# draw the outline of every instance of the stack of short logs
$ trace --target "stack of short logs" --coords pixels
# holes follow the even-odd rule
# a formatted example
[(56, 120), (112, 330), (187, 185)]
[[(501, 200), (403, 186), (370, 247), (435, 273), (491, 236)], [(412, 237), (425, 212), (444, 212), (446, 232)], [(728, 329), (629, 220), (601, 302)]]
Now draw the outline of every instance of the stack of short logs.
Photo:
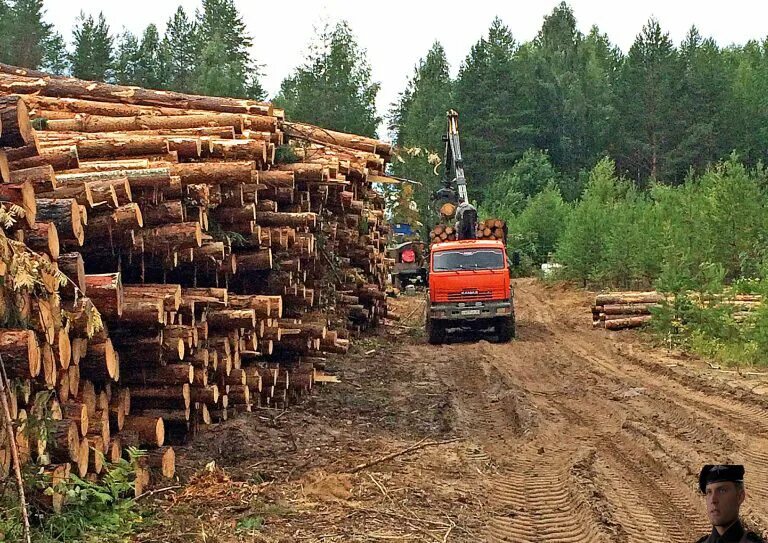
[[(501, 240), (506, 242), (507, 233), (507, 229), (505, 221), (498, 219), (486, 219), (479, 222), (477, 232), (477, 239)], [(438, 224), (429, 232), (430, 243), (437, 243), (445, 241), (452, 241), (456, 240), (456, 230), (453, 225)]]
[[(201, 427), (255, 407), (283, 407), (312, 388), (329, 353), (346, 353), (352, 335), (388, 316), (384, 286), (389, 264), (384, 252), (389, 227), (384, 222), (384, 199), (372, 186), (382, 180), (392, 148), (376, 140), (285, 121), (282, 112), (268, 103), (163, 92), (62, 78), (0, 65), (0, 202), (6, 210), (17, 204), (26, 213), (1, 233), (13, 253), (28, 247), (42, 278), (31, 290), (13, 277), (15, 266), (0, 262), (3, 281), (0, 316), (0, 352), (14, 386), (13, 411), (25, 460), (39, 463), (57, 478), (71, 471), (95, 477), (101, 469), (98, 451), (115, 460), (127, 445), (150, 449), (143, 464), (173, 475), (173, 450), (163, 444), (185, 442)], [(25, 440), (24, 421), (37, 411), (56, 421), (48, 439)], [(0, 440), (0, 476), (9, 468), (8, 445)]]
[[(656, 291), (644, 292), (624, 291), (597, 294), (592, 309), (593, 326), (610, 330), (617, 330), (642, 327), (652, 321), (652, 308), (660, 308), (662, 304), (671, 302), (672, 299)], [(751, 312), (758, 308), (762, 302), (762, 296), (751, 294), (728, 294), (721, 296), (704, 298), (698, 293), (690, 293), (686, 296), (694, 303), (702, 307), (717, 306), (726, 308), (735, 322), (743, 322), (749, 317)]]

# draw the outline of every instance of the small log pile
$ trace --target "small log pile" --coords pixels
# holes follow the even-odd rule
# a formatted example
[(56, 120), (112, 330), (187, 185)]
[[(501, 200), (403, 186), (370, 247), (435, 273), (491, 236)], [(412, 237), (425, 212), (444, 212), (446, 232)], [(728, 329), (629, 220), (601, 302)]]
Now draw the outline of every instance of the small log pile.
[[(659, 292), (651, 291), (647, 292), (625, 291), (598, 294), (595, 299), (595, 303), (591, 308), (594, 327), (616, 330), (642, 327), (652, 320), (652, 309), (660, 307), (664, 303), (672, 300)], [(694, 303), (704, 307), (718, 306), (728, 308), (735, 322), (743, 322), (749, 317), (750, 313), (759, 307), (763, 298), (759, 295), (736, 294), (704, 299), (697, 293), (690, 293), (689, 297)]]
[[(97, 477), (101, 455), (117, 460), (128, 445), (150, 449), (138, 493), (158, 469), (164, 474), (173, 473), (173, 452), (164, 445), (188, 441), (199, 429), (255, 407), (285, 407), (312, 389), (326, 353), (345, 354), (352, 336), (387, 317), (385, 283), (390, 262), (385, 256), (388, 227), (384, 221), (384, 199), (372, 186), (382, 178), (392, 147), (376, 140), (284, 121), (282, 112), (268, 103), (147, 90), (50, 76), (0, 64), (0, 201), (5, 209), (22, 209), (25, 215), (1, 233), (9, 246), (40, 263), (41, 281), (31, 290), (14, 278), (13, 254), (0, 271), (7, 278), (0, 291), (0, 350), (16, 391), (12, 399), (19, 430), (34, 410), (54, 415), (55, 431), (44, 442), (30, 443), (25, 460), (37, 462), (62, 478), (70, 471)], [(0, 440), (0, 475), (9, 468), (8, 446)]]
[[(486, 219), (479, 222), (477, 232), (477, 239), (485, 239), (506, 241), (507, 233), (507, 227), (505, 221), (498, 219)], [(430, 244), (456, 240), (456, 230), (454, 226), (443, 224), (438, 224), (429, 232)]]

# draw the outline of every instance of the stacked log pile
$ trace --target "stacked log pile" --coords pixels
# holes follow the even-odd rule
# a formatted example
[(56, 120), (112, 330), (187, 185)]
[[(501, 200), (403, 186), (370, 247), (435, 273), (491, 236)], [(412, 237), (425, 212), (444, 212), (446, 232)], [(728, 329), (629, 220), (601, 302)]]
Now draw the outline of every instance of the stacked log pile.
[[(507, 227), (505, 221), (498, 219), (486, 219), (479, 222), (477, 232), (477, 239), (485, 239), (506, 241), (507, 231)], [(454, 226), (450, 225), (438, 224), (429, 232), (430, 243), (437, 243), (445, 241), (452, 241), (456, 240), (456, 230)]]
[[(646, 292), (622, 291), (597, 294), (592, 308), (593, 326), (613, 330), (636, 328), (646, 325), (652, 320), (652, 309), (672, 300), (664, 295), (654, 291)], [(698, 293), (692, 293), (688, 296), (694, 303), (704, 307), (716, 306), (727, 308), (736, 322), (743, 322), (749, 317), (750, 313), (759, 307), (762, 302), (762, 297), (758, 295), (736, 294), (704, 299)]]
[[(346, 353), (352, 335), (388, 316), (384, 285), (389, 263), (384, 251), (389, 227), (384, 223), (384, 198), (371, 187), (382, 176), (392, 148), (376, 140), (283, 121), (282, 112), (266, 103), (163, 92), (48, 76), (0, 65), (0, 199), (6, 207), (19, 206), (26, 213), (4, 232), (12, 247), (25, 247), (46, 272), (35, 292), (3, 282), (0, 352), (14, 382), (15, 419), (24, 421), (38, 402), (59, 421), (47, 444), (31, 444), (28, 459), (57, 469), (97, 475), (99, 464), (95, 450), (117, 459), (126, 445), (151, 449), (146, 465), (172, 474), (172, 450), (162, 446), (188, 440), (201, 427), (255, 407), (284, 407), (311, 389), (326, 353)], [(0, 474), (9, 467), (7, 444), (0, 443)]]

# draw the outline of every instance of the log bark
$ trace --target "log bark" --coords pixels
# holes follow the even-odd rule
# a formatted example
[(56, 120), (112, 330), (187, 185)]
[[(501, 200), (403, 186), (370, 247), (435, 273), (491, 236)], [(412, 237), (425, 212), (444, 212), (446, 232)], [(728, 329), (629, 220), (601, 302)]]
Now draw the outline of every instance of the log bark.
[(41, 370), (41, 354), (40, 347), (35, 334), (33, 330), (0, 329), (0, 352), (7, 372), (10, 378), (32, 379), (38, 376)]
[(192, 384), (194, 379), (194, 367), (190, 364), (181, 363), (179, 364), (170, 364), (162, 367), (152, 368), (143, 368), (123, 376), (123, 380), (126, 384), (133, 385), (167, 386), (188, 384)]
[(80, 295), (86, 295), (86, 285), (84, 263), (81, 253), (77, 252), (71, 252), (69, 253), (59, 254), (57, 261), (60, 271), (66, 275), (71, 281), (64, 284), (60, 289), (60, 294), (63, 299), (69, 300), (74, 299), (74, 289), (76, 285), (80, 291)]
[(170, 312), (173, 311), (178, 311), (182, 300), (182, 290), (180, 285), (176, 284), (151, 284), (150, 283), (137, 285), (124, 285), (124, 294), (126, 298), (158, 299), (162, 301), (164, 311)]
[(153, 447), (161, 447), (165, 440), (165, 432), (163, 419), (158, 417), (132, 416), (126, 420), (124, 428), (130, 432), (134, 432), (138, 435), (140, 444)]
[[(33, 227), (38, 217), (38, 203), (35, 199), (35, 194), (33, 184), (27, 180), (23, 182), (8, 184), (0, 184), (0, 205), (4, 205), (8, 209), (8, 202), (24, 209), (24, 218), (19, 218), (19, 222), (26, 223), (29, 227)], [(40, 218), (45, 221), (45, 216)]]
[(639, 316), (613, 319), (605, 321), (605, 328), (609, 330), (617, 330), (631, 328), (638, 328), (648, 323), (653, 318), (649, 315)]
[(260, 226), (280, 226), (303, 227), (316, 228), (317, 224), (317, 215), (314, 213), (279, 213), (257, 212), (255, 220)]
[(241, 272), (255, 272), (273, 269), (272, 249), (267, 249), (258, 251), (245, 253), (238, 253), (237, 258), (237, 264)]
[(191, 404), (191, 392), (189, 384), (184, 384), (180, 386), (142, 387), (131, 389), (131, 398), (132, 406), (139, 410), (150, 408), (171, 409), (175, 408), (188, 409)]
[(125, 132), (149, 130), (182, 129), (205, 127), (233, 127), (236, 134), (241, 134), (244, 127), (243, 115), (230, 113), (206, 113), (193, 115), (160, 116), (146, 115), (125, 117), (103, 116), (84, 114), (72, 119), (60, 120), (49, 120), (46, 124), (46, 130), (58, 132)]
[(254, 309), (218, 309), (214, 310), (209, 310), (207, 316), (207, 321), (210, 328), (217, 330), (229, 330), (241, 328), (253, 328), (256, 324), (256, 318)]
[(38, 155), (19, 159), (9, 163), (10, 170), (17, 170), (45, 166), (51, 166), (54, 171), (64, 171), (79, 168), (79, 157), (76, 146), (70, 145), (65, 146), (45, 147), (38, 149)]
[(15, 170), (10, 172), (10, 181), (13, 183), (22, 183), (29, 182), (32, 186), (36, 194), (39, 193), (53, 191), (59, 186), (52, 166), (46, 164), (38, 166)]
[(0, 147), (10, 147), (15, 148), (24, 146), (33, 141), (33, 134), (32, 127), (30, 122), (26, 103), (18, 96), (0, 96)]
[(89, 298), (105, 319), (113, 320), (117, 319), (122, 315), (123, 298), (124, 296), (120, 272), (116, 273), (102, 274), (91, 274), (85, 276), (86, 288)]
[(53, 222), (37, 222), (34, 226), (24, 232), (24, 242), (31, 250), (49, 255), (52, 261), (58, 261), (60, 254), (60, 247), (57, 228)]
[(90, 341), (85, 356), (81, 359), (79, 364), (82, 372), (86, 373), (90, 380), (97, 382), (108, 382), (116, 379), (119, 371), (119, 360), (110, 339), (106, 339), (102, 341)]
[(75, 243), (79, 246), (83, 246), (84, 238), (83, 220), (81, 208), (75, 199), (55, 199), (39, 198), (36, 200), (37, 210), (37, 219), (43, 222), (52, 222), (56, 224), (60, 240), (67, 242)]
[(171, 165), (171, 171), (172, 175), (180, 177), (183, 186), (194, 184), (221, 185), (235, 185), (241, 183), (257, 183), (258, 174), (253, 161), (240, 161), (238, 162), (210, 162), (175, 164)]
[(23, 70), (32, 77), (21, 76), (16, 68), (5, 65), (5, 69), (0, 68), (0, 91), (24, 94), (33, 94), (50, 97), (83, 99), (122, 104), (212, 111), (258, 115), (272, 115), (271, 104), (242, 99), (213, 97), (188, 94), (169, 91), (161, 91), (82, 80), (72, 78), (56, 77), (40, 72)]

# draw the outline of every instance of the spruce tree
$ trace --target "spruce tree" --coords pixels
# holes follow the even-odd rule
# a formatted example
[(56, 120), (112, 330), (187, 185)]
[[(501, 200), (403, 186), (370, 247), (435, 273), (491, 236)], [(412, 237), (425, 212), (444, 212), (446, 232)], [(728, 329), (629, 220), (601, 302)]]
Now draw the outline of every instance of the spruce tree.
[(86, 16), (82, 11), (73, 30), (74, 40), (74, 49), (70, 57), (73, 76), (83, 79), (105, 81), (112, 77), (113, 65), (113, 56), (112, 52), (113, 40), (110, 31), (102, 12), (95, 21), (91, 15)]
[(516, 55), (518, 47), (510, 31), (497, 17), (489, 29), (487, 37), (480, 39), (473, 47), (460, 69), (454, 90), (456, 108), (460, 115), (460, 129), (467, 176), (473, 180), (469, 191), (473, 198), (483, 199), (488, 184), (507, 168), (511, 167), (527, 148), (531, 147), (535, 141), (536, 129), (531, 115), (532, 107), (531, 98), (523, 84), (524, 67), (527, 55)]
[(371, 81), (371, 69), (366, 59), (365, 51), (360, 49), (348, 24), (343, 20), (332, 29), (327, 25), (319, 32), (311, 45), (307, 61), (282, 82), (280, 92), (275, 101), (285, 108), (289, 119), (311, 123), (330, 129), (374, 137), (380, 118), (376, 115), (375, 100), (380, 85)]
[(195, 41), (199, 52), (199, 61), (196, 67), (196, 92), (219, 96), (248, 97), (256, 99), (263, 98), (264, 92), (259, 82), (259, 72), (249, 53), (252, 44), (252, 40), (233, 0), (203, 0), (202, 10), (197, 12)]
[(668, 34), (663, 32), (657, 20), (651, 19), (644, 27), (634, 42), (622, 67), (615, 95), (615, 134), (618, 168), (640, 183), (646, 183), (650, 178), (666, 182), (681, 182), (680, 172), (675, 169), (670, 154), (678, 143), (679, 133), (674, 114), (679, 91), (678, 56)]
[(421, 214), (421, 222), (426, 225), (431, 225), (435, 214), (430, 205), (434, 193), (438, 187), (439, 176), (434, 172), (434, 166), (428, 162), (428, 153), (434, 153), (442, 157), (443, 149), (442, 136), (446, 130), (446, 111), (452, 107), (452, 84), (445, 52), (441, 44), (436, 41), (424, 59), (420, 60), (412, 77), (397, 103), (393, 105), (389, 115), (390, 127), (394, 132), (397, 145), (406, 149), (413, 148), (424, 149), (415, 156), (401, 152), (401, 161), (396, 161), (393, 165), (395, 174), (421, 183), (413, 187), (414, 199)]
[(166, 63), (161, 44), (159, 33), (156, 25), (150, 23), (145, 30), (142, 36), (140, 44), (138, 48), (138, 56), (136, 62), (136, 76), (138, 84), (145, 87), (153, 89), (160, 89), (165, 88), (166, 74)]
[(180, 6), (168, 22), (162, 43), (163, 53), (167, 66), (167, 85), (169, 89), (181, 92), (192, 92), (195, 88), (195, 79), (196, 63), (198, 58), (196, 30), (195, 22), (189, 19), (183, 8)]
[(140, 81), (138, 76), (139, 44), (138, 40), (134, 34), (126, 30), (117, 37), (114, 62), (114, 78), (116, 83), (123, 85), (139, 85)]

